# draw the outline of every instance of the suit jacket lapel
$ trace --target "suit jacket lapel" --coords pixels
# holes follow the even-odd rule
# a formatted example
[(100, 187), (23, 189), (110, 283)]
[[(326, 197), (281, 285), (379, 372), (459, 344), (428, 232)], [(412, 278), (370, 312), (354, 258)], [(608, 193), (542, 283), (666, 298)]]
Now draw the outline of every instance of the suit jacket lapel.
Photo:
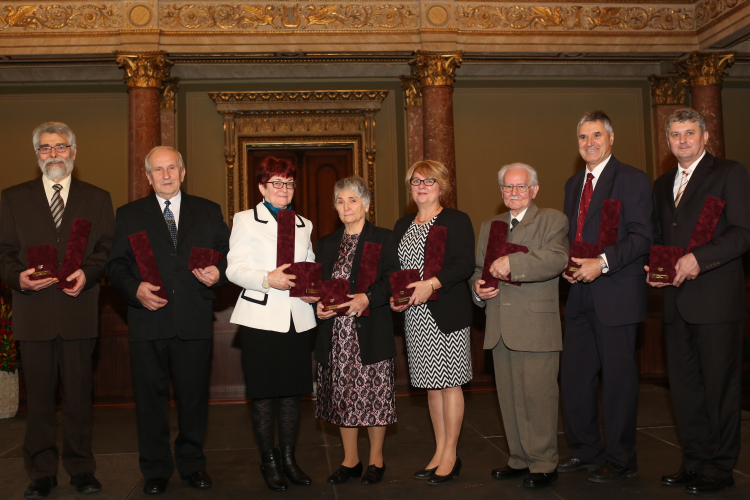
[(522, 244), (529, 232), (527, 226), (533, 223), (535, 217), (538, 209), (532, 200), (523, 218), (511, 232), (509, 230), (508, 241), (515, 244)]
[(584, 228), (595, 216), (599, 220), (604, 199), (610, 194), (613, 183), (615, 174), (615, 167), (618, 162), (614, 156), (613, 156), (604, 168), (596, 184), (591, 200), (584, 224)]
[(152, 192), (148, 199), (144, 210), (148, 215), (148, 219), (155, 228), (156, 230), (156, 234), (164, 238), (173, 246), (172, 239), (162, 211), (159, 203), (156, 197), (156, 194)]
[(178, 247), (185, 239), (186, 235), (188, 232), (195, 219), (195, 213), (192, 208), (192, 201), (189, 196), (182, 192), (182, 198), (180, 208), (180, 215), (178, 229), (178, 238), (177, 243)]
[(705, 156), (699, 163), (691, 176), (689, 181), (677, 207), (675, 209), (675, 214), (679, 213), (682, 208), (687, 205), (691, 198), (702, 184), (709, 174), (714, 162), (714, 158), (710, 153), (706, 152)]
[(665, 205), (664, 209), (668, 212), (670, 219), (674, 216), (675, 211), (674, 198), (674, 184), (675, 176), (678, 175), (678, 168), (676, 167), (667, 172), (667, 176), (665, 180), (670, 178), (670, 182), (664, 182), (660, 188), (662, 192), (657, 194), (657, 200), (663, 200), (663, 204)]
[(43, 220), (47, 221), (53, 231), (57, 231), (52, 216), (49, 202), (46, 195), (42, 179), (40, 176), (37, 181), (33, 186), (30, 193), (30, 197), (32, 204), (38, 209)]

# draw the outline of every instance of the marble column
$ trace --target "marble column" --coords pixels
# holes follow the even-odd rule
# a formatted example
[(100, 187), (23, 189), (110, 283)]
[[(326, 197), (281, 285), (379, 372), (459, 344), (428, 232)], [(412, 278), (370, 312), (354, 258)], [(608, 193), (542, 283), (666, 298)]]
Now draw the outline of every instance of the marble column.
[(685, 107), (687, 81), (683, 78), (678, 76), (650, 75), (648, 78), (651, 84), (651, 88), (654, 134), (655, 158), (655, 175), (658, 177), (676, 165), (676, 160), (670, 149), (665, 127), (667, 118), (676, 110)]
[(455, 71), (462, 63), (463, 51), (445, 53), (439, 52), (417, 51), (416, 58), (409, 62), (413, 73), (418, 79), (422, 94), (423, 110), (424, 159), (438, 161), (444, 164), (449, 171), (452, 190), (448, 196), (443, 197), (442, 202), (444, 206), (456, 208), (455, 141), (454, 134), (453, 107), (452, 93)]
[(723, 79), (725, 69), (734, 62), (736, 52), (713, 52), (693, 51), (687, 56), (673, 63), (677, 70), (689, 82), (691, 93), (691, 107), (700, 113), (705, 117), (709, 139), (705, 148), (716, 157), (725, 158), (725, 151), (721, 92)]
[(145, 196), (152, 191), (145, 174), (145, 157), (150, 150), (161, 143), (161, 125), (160, 90), (163, 80), (168, 77), (173, 62), (166, 60), (166, 53), (162, 51), (153, 52), (116, 52), (117, 63), (125, 72), (124, 79), (128, 87), (129, 101), (128, 200), (132, 201)]
[(418, 78), (412, 75), (400, 76), (401, 82), (401, 86), (404, 91), (406, 105), (405, 106), (407, 121), (407, 133), (408, 165), (411, 166), (416, 162), (424, 159), (424, 139), (423, 116), (423, 101)]
[(176, 148), (176, 131), (175, 127), (176, 121), (176, 105), (175, 107), (176, 96), (179, 86), (179, 77), (170, 77), (163, 80), (161, 89), (160, 102), (161, 145)]

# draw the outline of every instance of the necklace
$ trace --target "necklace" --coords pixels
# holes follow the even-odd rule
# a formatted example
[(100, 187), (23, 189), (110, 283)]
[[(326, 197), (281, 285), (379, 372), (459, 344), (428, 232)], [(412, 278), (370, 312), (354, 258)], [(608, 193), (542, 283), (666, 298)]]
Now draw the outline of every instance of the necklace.
[(430, 214), (430, 216), (423, 220), (421, 220), (417, 218), (415, 218), (415, 222), (418, 224), (423, 224), (427, 222), (432, 219), (435, 215), (441, 211), (443, 207), (441, 205), (437, 205), (439, 206)]

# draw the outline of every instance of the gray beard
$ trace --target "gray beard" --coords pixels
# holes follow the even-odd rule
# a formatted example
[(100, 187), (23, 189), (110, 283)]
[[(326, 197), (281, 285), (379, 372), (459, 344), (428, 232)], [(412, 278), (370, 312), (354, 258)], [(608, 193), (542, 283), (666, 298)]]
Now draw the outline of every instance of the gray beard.
[[(40, 159), (38, 161), (39, 166), (44, 176), (53, 181), (67, 177), (73, 170), (74, 166), (74, 160), (69, 158), (67, 159), (49, 158), (44, 161)], [(56, 165), (54, 166), (50, 165), (52, 162), (60, 159), (63, 163), (62, 167)]]

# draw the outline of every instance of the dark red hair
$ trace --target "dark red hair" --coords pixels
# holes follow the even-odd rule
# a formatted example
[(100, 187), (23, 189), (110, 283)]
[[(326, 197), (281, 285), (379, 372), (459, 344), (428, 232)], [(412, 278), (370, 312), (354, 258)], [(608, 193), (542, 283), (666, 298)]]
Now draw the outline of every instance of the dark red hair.
[(269, 156), (263, 159), (255, 170), (255, 179), (257, 184), (263, 184), (269, 181), (274, 176), (278, 176), (284, 178), (291, 178), (296, 180), (297, 171), (291, 160), (284, 158), (281, 159)]

